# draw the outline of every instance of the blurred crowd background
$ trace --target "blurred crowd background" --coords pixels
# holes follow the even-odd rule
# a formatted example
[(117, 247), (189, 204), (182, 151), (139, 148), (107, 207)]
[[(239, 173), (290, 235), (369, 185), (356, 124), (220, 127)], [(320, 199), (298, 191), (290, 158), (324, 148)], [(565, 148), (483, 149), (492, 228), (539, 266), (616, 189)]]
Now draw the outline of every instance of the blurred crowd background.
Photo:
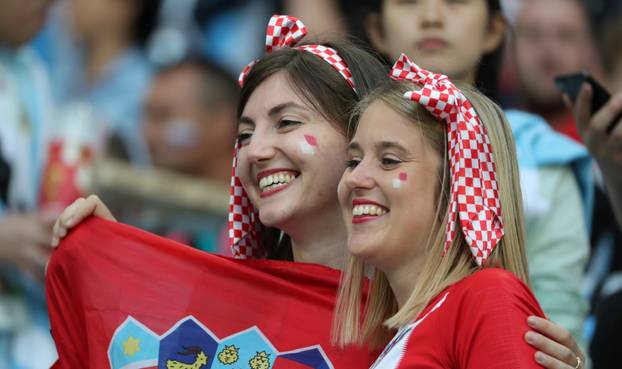
[[(49, 332), (43, 284), (44, 267), (50, 255), (51, 226), (61, 210), (78, 197), (96, 193), (119, 220), (213, 253), (227, 254), (225, 232), (232, 154), (236, 131), (238, 90), (237, 75), (249, 61), (263, 54), (265, 29), (268, 18), (275, 13), (294, 15), (304, 20), (313, 38), (349, 34), (377, 48), (370, 32), (370, 18), (377, 0), (1, 0), (0, 13), (0, 369), (47, 369), (57, 356)], [(581, 144), (572, 113), (566, 108), (552, 77), (582, 70), (588, 71), (611, 92), (622, 92), (622, 0), (506, 0), (501, 2), (511, 26), (502, 52), (491, 63), (501, 69), (501, 84), (487, 91), (505, 108), (516, 108), (539, 115), (554, 130)], [(555, 232), (542, 229), (543, 256), (530, 267), (547, 272), (541, 283), (556, 288), (560, 279), (572, 284), (577, 297), (543, 303), (545, 312), (572, 332), (599, 369), (620, 366), (605, 366), (620, 352), (622, 323), (622, 239), (596, 164), (589, 162), (590, 181), (577, 180), (575, 187), (580, 189), (580, 227), (565, 227), (559, 223), (537, 223), (532, 227), (557, 227)], [(560, 173), (550, 171), (550, 182), (540, 182), (527, 171), (521, 173), (522, 188), (533, 188), (525, 202), (527, 215), (545, 213), (550, 201), (573, 201), (564, 197), (553, 178)], [(543, 159), (572, 154), (550, 150)], [(569, 264), (557, 265), (566, 256), (573, 255)], [(546, 251), (565, 250), (561, 256)], [(539, 142), (536, 133), (527, 139)], [(555, 219), (573, 214), (555, 214)]]

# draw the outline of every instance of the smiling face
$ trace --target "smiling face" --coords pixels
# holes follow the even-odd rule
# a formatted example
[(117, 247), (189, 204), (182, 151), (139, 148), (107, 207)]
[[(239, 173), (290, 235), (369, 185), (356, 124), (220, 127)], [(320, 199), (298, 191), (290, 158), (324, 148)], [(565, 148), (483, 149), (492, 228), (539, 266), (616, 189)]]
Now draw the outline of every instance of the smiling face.
[(260, 221), (266, 226), (279, 228), (287, 233), (302, 222), (306, 222), (315, 217), (321, 217), (331, 212), (339, 211), (336, 189), (344, 167), (346, 138), (337, 128), (299, 97), (291, 87), (285, 72), (278, 72), (265, 80), (254, 90), (243, 109), (238, 126), (238, 139), (241, 144), (239, 154), (238, 171), (241, 182), (252, 202), (258, 210)]
[(348, 248), (350, 252), (385, 272), (422, 255), (425, 244), (433, 227), (439, 188), (442, 159), (439, 153), (427, 141), (422, 134), (422, 128), (391, 108), (384, 101), (378, 100), (370, 105), (362, 115), (356, 132), (348, 147), (348, 166), (339, 185), (339, 199), (348, 229)]
[(501, 15), (497, 14), (491, 19), (486, 0), (464, 0), (460, 1), (446, 0), (383, 0), (380, 15), (372, 16), (367, 24), (367, 31), (375, 47), (394, 61), (403, 52), (424, 68), (470, 83), (474, 82), (477, 65), (483, 54), (491, 52), (499, 46), (505, 29), (505, 24)]

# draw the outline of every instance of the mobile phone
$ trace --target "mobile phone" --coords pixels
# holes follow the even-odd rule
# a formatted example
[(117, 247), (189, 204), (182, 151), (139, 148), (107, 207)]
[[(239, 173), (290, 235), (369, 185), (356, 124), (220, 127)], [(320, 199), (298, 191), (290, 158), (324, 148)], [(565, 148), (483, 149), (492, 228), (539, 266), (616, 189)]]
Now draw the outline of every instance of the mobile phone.
[[(580, 72), (572, 74), (559, 76), (555, 77), (555, 83), (559, 90), (568, 95), (574, 103), (575, 102), (579, 94), (582, 84), (586, 82), (590, 84), (593, 92), (591, 104), (591, 112), (593, 114), (602, 108), (609, 100), (611, 96), (607, 90), (601, 85), (587, 72)], [(606, 132), (609, 133), (613, 130), (622, 117), (622, 111), (607, 127)]]

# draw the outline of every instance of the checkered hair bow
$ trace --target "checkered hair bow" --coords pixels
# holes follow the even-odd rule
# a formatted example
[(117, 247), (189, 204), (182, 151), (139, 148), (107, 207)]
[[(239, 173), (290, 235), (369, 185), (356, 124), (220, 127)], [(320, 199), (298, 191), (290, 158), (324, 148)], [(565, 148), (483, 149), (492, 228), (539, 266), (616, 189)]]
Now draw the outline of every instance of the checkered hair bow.
[(456, 227), (456, 212), (458, 212), (462, 232), (477, 264), (481, 266), (493, 250), (504, 234), (494, 158), (488, 137), (484, 127), (471, 103), (455, 85), (445, 75), (435, 74), (420, 67), (410, 61), (403, 53), (391, 69), (391, 78), (411, 81), (423, 87), (419, 90), (406, 92), (403, 96), (422, 105), (434, 116), (448, 124), (448, 147), (451, 175), (451, 189), (446, 239), (443, 253), (447, 252), (455, 237)]
[[(307, 34), (307, 30), (304, 24), (298, 19), (294, 17), (285, 15), (273, 15), (270, 19), (266, 31), (266, 52), (270, 53), (276, 50), (287, 47), (293, 47)], [(352, 89), (356, 92), (351, 72), (344, 61), (333, 48), (322, 45), (303, 45), (295, 48), (309, 52), (321, 58), (329, 64), (345, 79)], [(240, 74), (238, 80), (240, 86), (242, 87), (246, 78), (258, 60), (254, 60), (247, 65)]]

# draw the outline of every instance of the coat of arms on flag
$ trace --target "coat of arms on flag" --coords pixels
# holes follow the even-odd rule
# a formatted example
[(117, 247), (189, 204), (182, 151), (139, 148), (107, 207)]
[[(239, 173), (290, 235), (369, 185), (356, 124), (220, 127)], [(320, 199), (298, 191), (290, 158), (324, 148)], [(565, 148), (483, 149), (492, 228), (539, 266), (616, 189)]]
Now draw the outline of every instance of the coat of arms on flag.
[(108, 352), (110, 367), (116, 369), (162, 368), (171, 369), (270, 369), (281, 366), (286, 367), (294, 366), (318, 369), (334, 369), (320, 345), (280, 353), (260, 330), (255, 326), (227, 337), (220, 339), (193, 317), (189, 316), (181, 320), (161, 337), (132, 317), (128, 317), (118, 328), (112, 338)]

